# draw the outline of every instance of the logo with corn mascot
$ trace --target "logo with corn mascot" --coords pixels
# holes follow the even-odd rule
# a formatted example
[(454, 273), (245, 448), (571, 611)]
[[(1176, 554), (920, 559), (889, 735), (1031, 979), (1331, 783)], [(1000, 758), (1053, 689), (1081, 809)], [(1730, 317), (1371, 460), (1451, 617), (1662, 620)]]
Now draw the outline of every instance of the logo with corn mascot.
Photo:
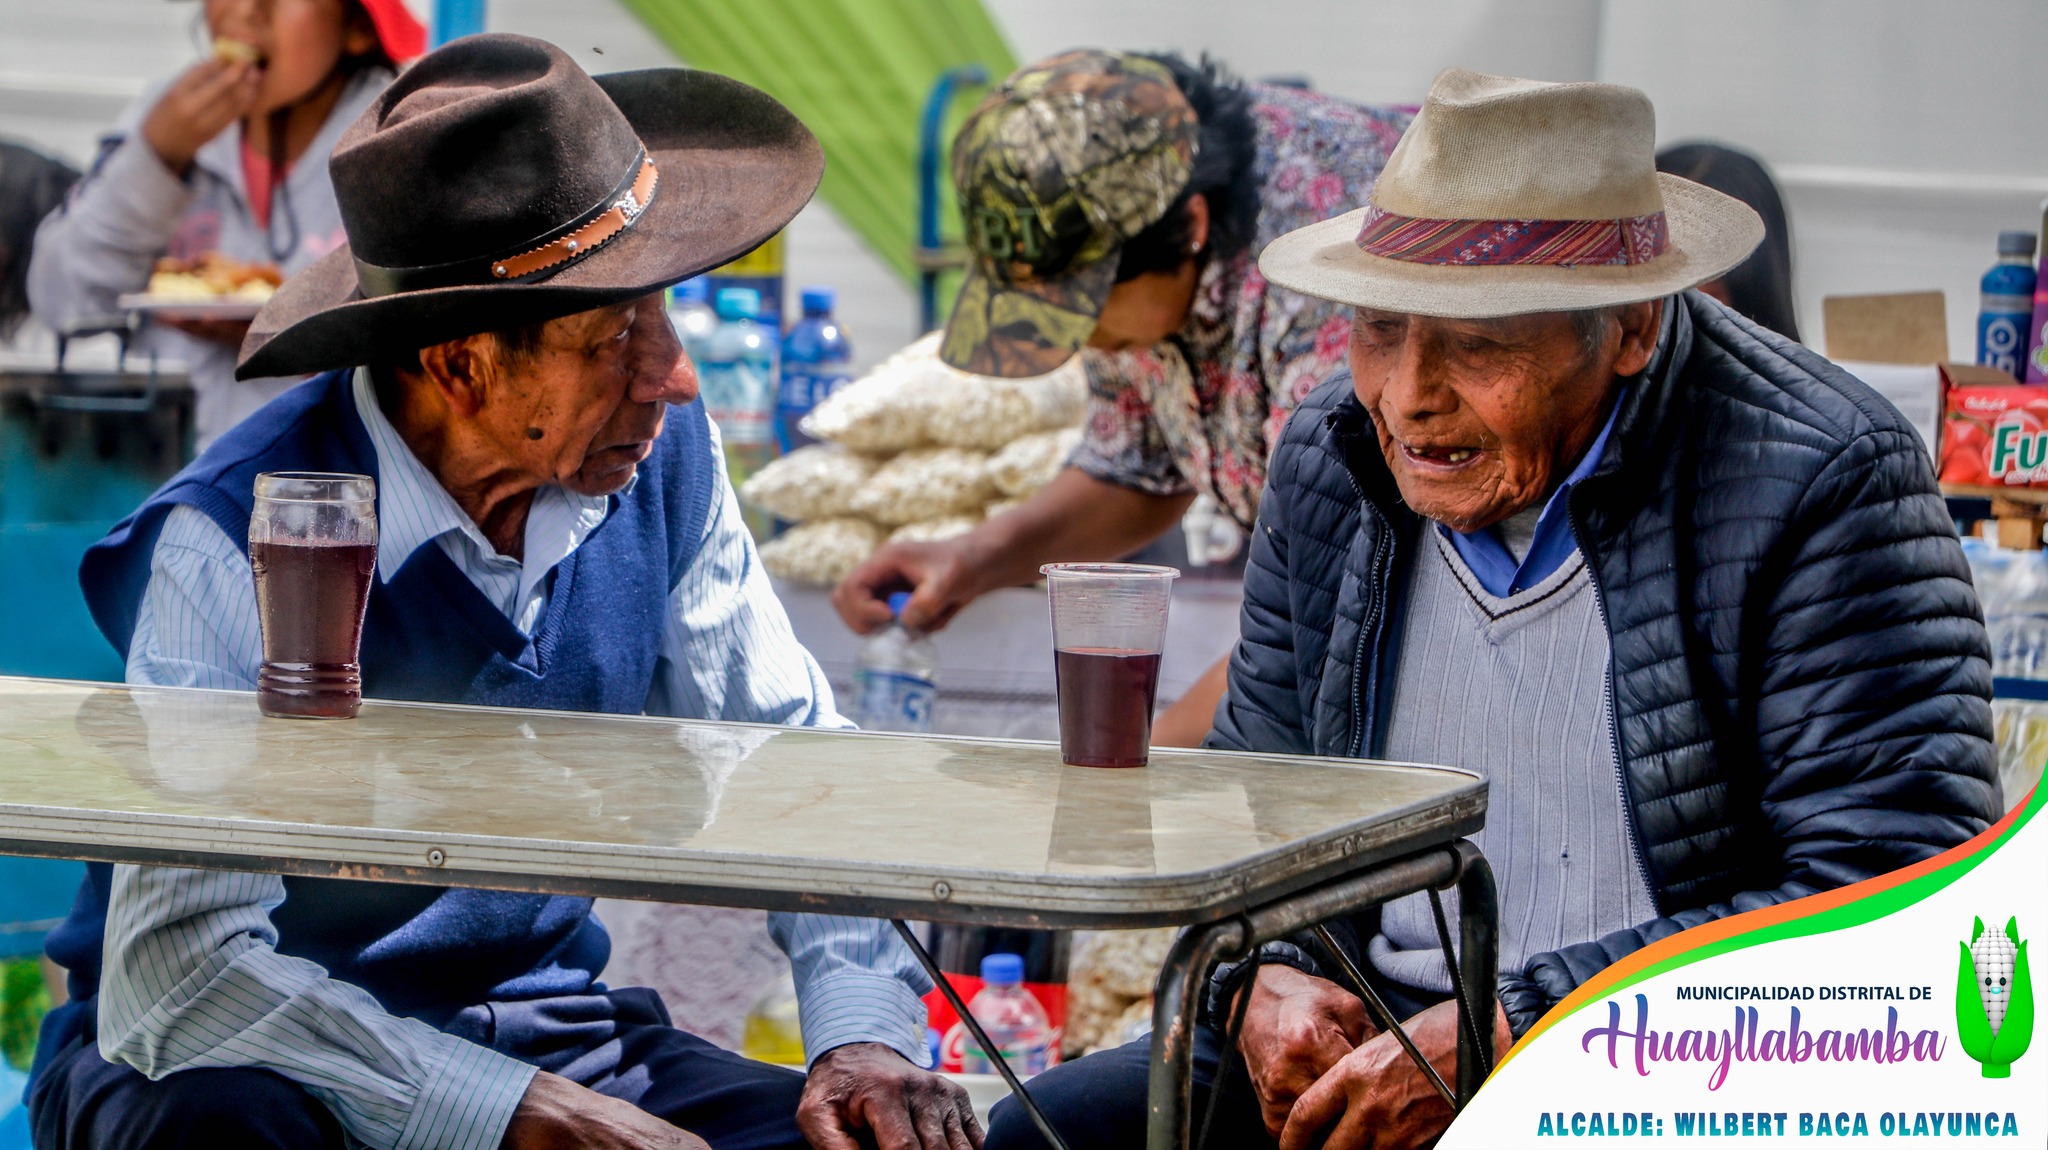
[(2012, 1064), (2026, 1052), (2031, 1039), (2034, 1021), (2034, 1000), (2026, 943), (2017, 936), (2016, 918), (2009, 918), (2003, 932), (1987, 930), (1982, 919), (1977, 917), (1969, 943), (1960, 944), (1956, 1009), (1960, 1043), (1965, 1053), (1981, 1064), (1984, 1078), (2009, 1078)]

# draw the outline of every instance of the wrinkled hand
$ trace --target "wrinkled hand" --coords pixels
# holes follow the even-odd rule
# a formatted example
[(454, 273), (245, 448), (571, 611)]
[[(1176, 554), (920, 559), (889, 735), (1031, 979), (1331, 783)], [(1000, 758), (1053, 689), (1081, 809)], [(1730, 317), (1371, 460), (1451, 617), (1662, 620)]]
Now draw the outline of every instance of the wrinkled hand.
[[(1451, 1109), (1391, 1034), (1382, 1034), (1354, 1050), (1298, 1098), (1279, 1138), (1281, 1150), (1402, 1150), (1432, 1145), (1454, 1117)], [(1455, 1084), (1458, 1022), (1456, 1002), (1444, 1002), (1423, 1011), (1404, 1023), (1405, 1030), (1446, 1081)], [(1513, 1045), (1505, 1014), (1496, 1006), (1493, 1029), (1496, 1061)]]
[(915, 1066), (891, 1048), (877, 1043), (856, 1043), (831, 1049), (813, 1063), (797, 1114), (799, 1128), (817, 1150), (858, 1150), (870, 1140), (880, 1150), (978, 1150), (984, 1138), (965, 1089), (953, 1082)]
[(597, 1093), (561, 1077), (544, 1072), (535, 1075), (500, 1143), (504, 1150), (711, 1150), (706, 1142), (630, 1104)]
[(885, 544), (853, 570), (833, 591), (833, 604), (849, 628), (862, 635), (884, 628), (892, 619), (885, 599), (893, 592), (908, 590), (913, 593), (903, 612), (905, 626), (928, 633), (942, 629), (958, 611), (977, 596), (980, 590), (973, 586), (973, 567), (965, 537), (935, 542)]
[(247, 320), (199, 319), (159, 320), (157, 321), (194, 337), (227, 345), (233, 349), (239, 350), (252, 324)]
[(1238, 1041), (1268, 1131), (1278, 1138), (1299, 1098), (1331, 1069), (1376, 1033), (1360, 1000), (1332, 982), (1283, 966), (1262, 966), (1257, 973)]
[(232, 124), (247, 115), (254, 104), (261, 82), (261, 69), (249, 63), (210, 58), (192, 66), (173, 82), (142, 122), (141, 135), (171, 171), (183, 177), (198, 150)]

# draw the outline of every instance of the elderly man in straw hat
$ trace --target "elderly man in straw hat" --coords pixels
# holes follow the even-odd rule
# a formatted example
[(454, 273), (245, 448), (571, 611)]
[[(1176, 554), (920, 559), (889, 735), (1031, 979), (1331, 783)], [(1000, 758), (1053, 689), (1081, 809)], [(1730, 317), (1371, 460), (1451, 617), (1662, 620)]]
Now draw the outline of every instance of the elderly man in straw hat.
[[(1260, 258), (1273, 282), (1354, 308), (1349, 374), (1322, 386), (1293, 416), (1272, 464), (1247, 578), (1243, 630), (1210, 746), (1448, 763), (1484, 772), (1492, 788), (1482, 844), (1498, 875), (1501, 930), (1499, 1048), (1593, 973), (1649, 942), (1711, 919), (1836, 887), (1926, 858), (1981, 831), (2001, 808), (1991, 766), (1988, 643), (1963, 556), (1916, 434), (1885, 401), (1821, 358), (1688, 289), (1739, 264), (1763, 235), (1758, 217), (1738, 201), (1655, 170), (1653, 109), (1640, 91), (1603, 84), (1551, 84), (1446, 71), (1361, 210), (1282, 236)], [(1410, 1146), (1440, 1134), (1450, 1111), (1304, 935), (1217, 975), (1211, 1020), (1243, 1001), (1242, 1033), (1201, 1037), (1202, 1092), (1221, 1082), (1214, 1146)], [(1429, 902), (1420, 895), (1330, 926), (1447, 1076), (1455, 1060), (1455, 1014)], [(1138, 1144), (1147, 1060), (1141, 1043), (1060, 1067), (1032, 1084), (1076, 1148)], [(996, 1109), (989, 1147), (1036, 1145), (1014, 1108)]]
[[(363, 638), (363, 690), (374, 697), (841, 726), (820, 671), (796, 642), (751, 550), (687, 361), (662, 308), (662, 287), (743, 254), (785, 225), (816, 189), (824, 161), (812, 134), (770, 97), (722, 77), (672, 68), (590, 78), (556, 47), (519, 36), (471, 36), (437, 51), (403, 74), (344, 134), (330, 164), (349, 244), (290, 279), (255, 321), (239, 370), (252, 376), (323, 372), (227, 433), (92, 551), (81, 573), (89, 601), (135, 682), (248, 689), (261, 658), (247, 541), (254, 475), (287, 469), (367, 473), (378, 481), (381, 538)], [(748, 1061), (674, 1028), (654, 992), (600, 983), (610, 944), (587, 899), (129, 866), (96, 867), (49, 953), (70, 970), (75, 999), (45, 1025), (29, 1101), (37, 1145), (50, 1149), (134, 1146), (687, 1147), (966, 1150), (980, 1135), (963, 1090), (922, 1070), (925, 977), (884, 924), (801, 914), (770, 919), (798, 979), (810, 1076)]]

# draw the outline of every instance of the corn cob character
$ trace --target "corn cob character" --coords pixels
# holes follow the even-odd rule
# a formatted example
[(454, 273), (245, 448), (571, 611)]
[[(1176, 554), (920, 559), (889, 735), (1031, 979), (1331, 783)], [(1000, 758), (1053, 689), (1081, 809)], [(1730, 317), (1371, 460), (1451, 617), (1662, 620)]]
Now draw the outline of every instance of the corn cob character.
[(2034, 1018), (2033, 992), (2026, 943), (2018, 938), (2015, 918), (2010, 918), (2003, 932), (1986, 931), (1982, 918), (1977, 918), (1969, 944), (1959, 944), (1960, 952), (1956, 1010), (1960, 1043), (1967, 1054), (1981, 1064), (1984, 1078), (2010, 1077), (2010, 1065), (2025, 1052), (2031, 1040)]

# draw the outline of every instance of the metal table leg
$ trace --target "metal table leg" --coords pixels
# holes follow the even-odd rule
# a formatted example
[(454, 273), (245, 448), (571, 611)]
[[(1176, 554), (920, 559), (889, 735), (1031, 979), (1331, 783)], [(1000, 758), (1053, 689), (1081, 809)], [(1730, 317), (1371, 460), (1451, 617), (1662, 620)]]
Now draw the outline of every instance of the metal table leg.
[(1209, 972), (1219, 960), (1248, 953), (1252, 945), (1244, 921), (1232, 919), (1188, 929), (1175, 941), (1156, 984), (1148, 1098), (1147, 1141), (1152, 1150), (1187, 1150), (1191, 1122), (1194, 1030)]
[[(1496, 971), (1497, 908), (1490, 869), (1476, 847), (1463, 839), (1449, 846), (1387, 862), (1249, 910), (1239, 917), (1188, 929), (1174, 945), (1156, 982), (1147, 1135), (1148, 1150), (1188, 1150), (1191, 1125), (1194, 1028), (1209, 971), (1220, 961), (1242, 957), (1261, 945), (1355, 911), (1413, 893), (1458, 886), (1461, 900), (1459, 953), (1453, 966), (1469, 993), (1459, 996), (1460, 1034), (1455, 1108), (1468, 1103), (1490, 1070)], [(1432, 1066), (1424, 1069), (1440, 1084)]]

